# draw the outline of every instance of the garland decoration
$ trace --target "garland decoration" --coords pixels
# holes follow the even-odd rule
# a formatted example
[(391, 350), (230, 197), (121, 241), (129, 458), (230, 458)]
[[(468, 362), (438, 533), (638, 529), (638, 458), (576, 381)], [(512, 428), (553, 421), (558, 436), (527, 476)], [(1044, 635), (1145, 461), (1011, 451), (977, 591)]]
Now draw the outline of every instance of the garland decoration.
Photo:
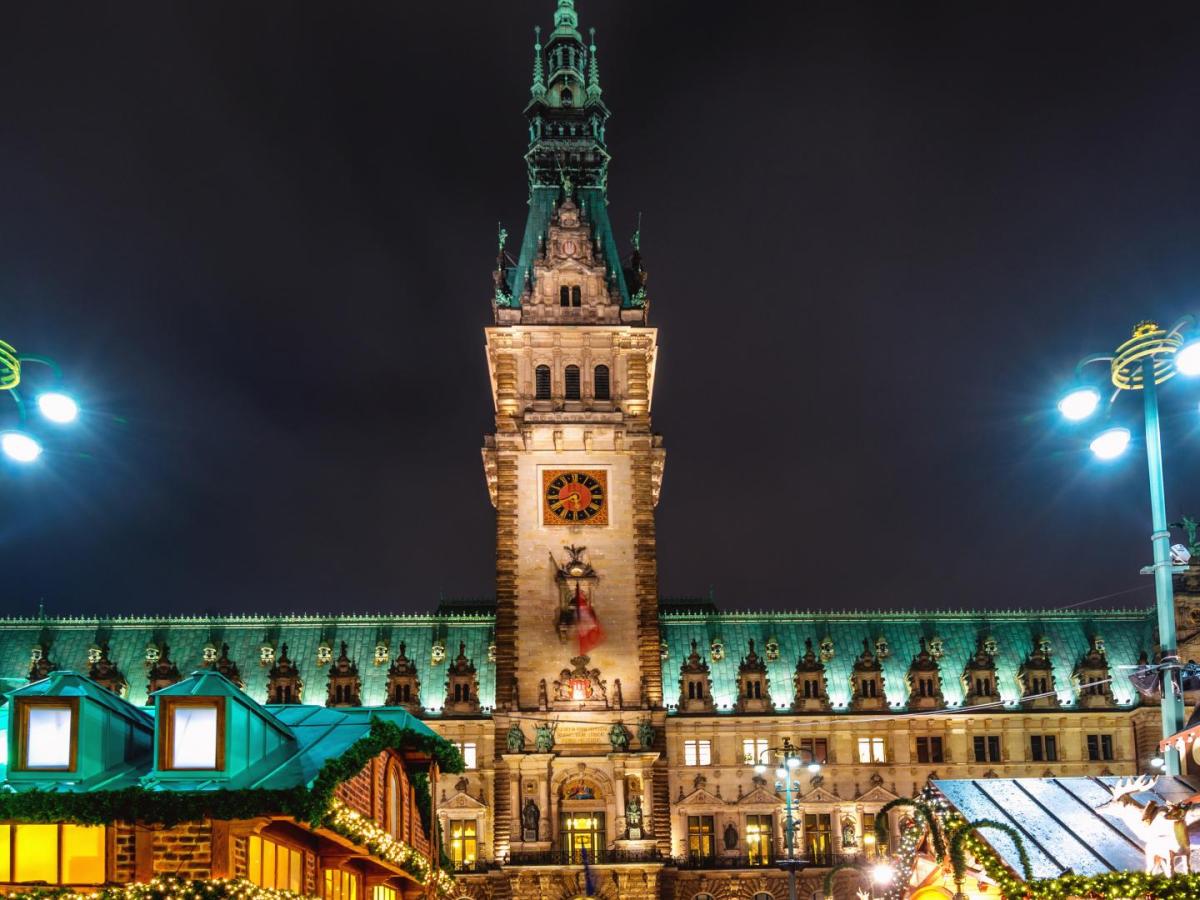
[[(973, 833), (985, 828), (1002, 832), (1012, 840), (1017, 850), (1025, 883), (1030, 884), (1034, 879), (1029, 857), (1022, 837), (1016, 829), (1007, 824), (994, 820), (985, 819), (959, 825), (953, 831), (950, 842), (949, 856), (957, 889), (960, 894), (966, 870), (966, 848), (968, 840)], [(979, 840), (976, 845), (983, 844)]]
[(863, 863), (846, 861), (839, 863), (831, 868), (825, 875), (822, 884), (822, 890), (824, 895), (828, 897), (833, 897), (833, 890), (834, 876), (840, 871), (847, 869), (853, 869), (858, 871), (861, 875), (864, 869)]
[(185, 897), (189, 900), (304, 900), (306, 895), (282, 889), (262, 887), (242, 878), (223, 878), (199, 880), (189, 880), (166, 875), (158, 876), (147, 882), (122, 885), (107, 885), (85, 893), (68, 887), (46, 887), (7, 893), (3, 896), (9, 900), (178, 900)]
[[(255, 788), (187, 792), (130, 787), (118, 790), (72, 793), (35, 790), (25, 792), (0, 794), (0, 819), (33, 822), (72, 822), (95, 825), (118, 821), (138, 821), (171, 827), (182, 822), (209, 818), (221, 820), (251, 818), (262, 815), (286, 815), (316, 827), (330, 812), (336, 787), (358, 774), (374, 757), (388, 749), (417, 749), (434, 757), (443, 772), (458, 773), (465, 769), (459, 749), (438, 737), (402, 728), (378, 718), (372, 718), (370, 732), (350, 746), (341, 756), (326, 761), (311, 785), (276, 790)], [(431, 816), (431, 799), (426, 778), (423, 791), (417, 788), (415, 796), (427, 833)]]

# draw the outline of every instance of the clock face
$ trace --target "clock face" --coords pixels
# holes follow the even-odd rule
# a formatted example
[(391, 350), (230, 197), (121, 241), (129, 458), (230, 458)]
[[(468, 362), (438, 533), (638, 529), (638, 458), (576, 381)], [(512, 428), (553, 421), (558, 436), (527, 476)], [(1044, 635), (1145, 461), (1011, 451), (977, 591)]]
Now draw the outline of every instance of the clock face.
[(562, 470), (543, 471), (544, 521), (546, 525), (605, 525), (608, 521), (607, 490), (607, 475), (606, 471)]
[(575, 242), (567, 239), (562, 245), (562, 248), (565, 255), (571, 257), (575, 256), (578, 248)]

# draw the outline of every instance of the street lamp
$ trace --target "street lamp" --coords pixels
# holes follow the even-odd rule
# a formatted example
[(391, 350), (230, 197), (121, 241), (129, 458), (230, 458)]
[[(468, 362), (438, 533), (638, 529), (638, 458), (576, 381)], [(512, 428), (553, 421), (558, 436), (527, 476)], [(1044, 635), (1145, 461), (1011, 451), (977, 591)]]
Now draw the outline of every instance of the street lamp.
[(62, 372), (57, 363), (46, 357), (18, 354), (11, 345), (0, 340), (0, 392), (6, 393), (15, 401), (17, 412), (17, 428), (0, 431), (0, 451), (12, 461), (23, 464), (35, 462), (43, 452), (42, 444), (35, 435), (28, 430), (26, 404), (20, 390), (25, 366), (29, 364), (43, 365), (51, 369), (53, 386), (36, 394), (37, 408), (42, 418), (56, 425), (72, 424), (78, 417), (79, 409), (75, 400), (62, 390)]
[[(1183, 727), (1183, 701), (1179, 673), (1169, 528), (1167, 523), (1158, 396), (1158, 386), (1178, 373), (1188, 376), (1200, 375), (1200, 334), (1196, 317), (1188, 315), (1166, 330), (1151, 321), (1140, 322), (1133, 330), (1132, 337), (1109, 354), (1094, 354), (1083, 358), (1076, 366), (1074, 384), (1061, 397), (1057, 406), (1066, 419), (1080, 423), (1093, 415), (1100, 406), (1100, 389), (1083, 378), (1084, 369), (1093, 364), (1105, 363), (1114, 391), (1109, 400), (1109, 410), (1122, 391), (1142, 391), (1152, 522), (1153, 565), (1142, 571), (1154, 574), (1159, 634), (1164, 667), (1161, 671), (1162, 698), (1161, 707), (1163, 738), (1176, 734)], [(1131, 431), (1122, 425), (1111, 425), (1096, 433), (1089, 446), (1098, 459), (1109, 462), (1123, 455), (1131, 440)], [(1180, 774), (1178, 751), (1169, 747), (1164, 754), (1163, 764), (1166, 774)]]
[(755, 770), (760, 776), (767, 771), (767, 759), (774, 756), (778, 764), (775, 773), (777, 779), (776, 790), (783, 790), (785, 798), (785, 835), (787, 858), (779, 862), (779, 867), (788, 872), (789, 888), (789, 900), (797, 900), (796, 873), (809, 865), (809, 860), (797, 856), (795, 842), (796, 821), (794, 816), (793, 791), (799, 792), (800, 784), (793, 781), (793, 774), (805, 763), (809, 772), (818, 773), (821, 767), (813, 751), (794, 747), (788, 738), (784, 738), (782, 747), (764, 748), (758, 755)]

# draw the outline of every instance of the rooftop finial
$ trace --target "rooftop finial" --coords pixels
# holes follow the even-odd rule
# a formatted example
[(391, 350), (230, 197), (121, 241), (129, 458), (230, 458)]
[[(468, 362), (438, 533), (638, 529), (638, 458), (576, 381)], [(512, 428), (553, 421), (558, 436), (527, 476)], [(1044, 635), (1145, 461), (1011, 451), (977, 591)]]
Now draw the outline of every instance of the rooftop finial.
[(535, 98), (539, 99), (544, 96), (546, 91), (540, 37), (541, 30), (540, 26), (535, 26), (534, 60), (531, 93)]
[(565, 34), (572, 34), (577, 37), (578, 16), (574, 6), (574, 0), (558, 0), (555, 18), (556, 33)]
[(590, 28), (589, 65), (587, 95), (590, 100), (594, 101), (599, 99), (602, 93), (595, 40), (595, 28)]

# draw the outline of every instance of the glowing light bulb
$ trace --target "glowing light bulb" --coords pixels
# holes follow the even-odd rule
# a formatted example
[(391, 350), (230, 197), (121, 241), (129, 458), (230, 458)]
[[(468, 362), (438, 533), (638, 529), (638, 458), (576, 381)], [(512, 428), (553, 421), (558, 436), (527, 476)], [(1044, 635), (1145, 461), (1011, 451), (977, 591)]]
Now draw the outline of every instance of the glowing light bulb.
[(40, 412), (47, 419), (58, 424), (69, 424), (77, 419), (79, 411), (76, 401), (67, 394), (59, 392), (47, 392), (39, 395), (37, 401)]
[(1087, 418), (1097, 409), (1101, 399), (1099, 390), (1092, 386), (1076, 386), (1067, 391), (1058, 401), (1058, 408), (1064, 417), (1071, 421), (1080, 421)]
[(31, 463), (37, 460), (42, 452), (42, 446), (38, 441), (29, 435), (22, 432), (10, 431), (0, 436), (0, 449), (12, 460), (21, 463)]
[(1129, 429), (1120, 426), (1107, 429), (1095, 437), (1089, 446), (1097, 458), (1106, 461), (1115, 459), (1122, 455), (1128, 446), (1131, 436)]

